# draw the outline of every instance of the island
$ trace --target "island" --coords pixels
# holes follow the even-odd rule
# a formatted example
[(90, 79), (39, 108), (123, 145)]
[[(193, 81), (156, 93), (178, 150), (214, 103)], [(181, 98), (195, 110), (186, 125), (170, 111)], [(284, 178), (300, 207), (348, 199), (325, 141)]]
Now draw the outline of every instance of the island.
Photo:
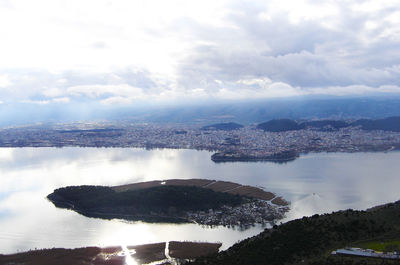
[(84, 186), (70, 186), (57, 189), (46, 197), (57, 207), (71, 209), (85, 216), (109, 219), (115, 218), (136, 221), (182, 223), (194, 223), (212, 226), (219, 225), (248, 227), (255, 224), (273, 224), (284, 217), (289, 208), (289, 203), (281, 197), (257, 187), (242, 185), (231, 182), (202, 179), (170, 179), (170, 180), (143, 182), (111, 187), (82, 185)]
[(211, 156), (211, 160), (216, 163), (223, 162), (234, 162), (238, 161), (247, 162), (264, 161), (268, 161), (278, 163), (285, 163), (294, 160), (300, 155), (293, 150), (286, 150), (288, 151), (272, 152), (263, 152), (262, 154), (252, 155), (240, 152), (233, 153), (231, 152), (217, 152)]

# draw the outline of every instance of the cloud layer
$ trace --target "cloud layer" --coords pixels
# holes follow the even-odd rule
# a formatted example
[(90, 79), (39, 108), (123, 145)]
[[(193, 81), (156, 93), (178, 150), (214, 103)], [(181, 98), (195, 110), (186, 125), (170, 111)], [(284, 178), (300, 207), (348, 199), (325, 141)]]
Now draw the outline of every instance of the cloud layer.
[(348, 95), (376, 93), (400, 93), (400, 9), (397, 1), (318, 1), (310, 0), (288, 1), (243, 1), (229, 0), (192, 2), (180, 0), (162, 1), (158, 0), (138, 1), (118, 0), (114, 1), (98, 0), (79, 1), (49, 0), (0, 1), (0, 59), (0, 103), (68, 104), (89, 101), (105, 105), (126, 105), (147, 102), (187, 101), (194, 100), (264, 98), (319, 94), (338, 95)]

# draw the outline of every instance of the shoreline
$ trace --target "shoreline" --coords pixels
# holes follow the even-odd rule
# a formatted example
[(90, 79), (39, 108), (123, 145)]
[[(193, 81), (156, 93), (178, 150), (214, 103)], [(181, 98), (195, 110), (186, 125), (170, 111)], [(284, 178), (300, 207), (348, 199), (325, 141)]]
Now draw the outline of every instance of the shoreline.
[[(252, 162), (257, 163), (269, 162), (273, 163), (282, 164), (292, 162), (305, 155), (325, 153), (327, 154), (332, 153), (352, 154), (359, 153), (387, 153), (400, 151), (400, 146), (376, 146), (369, 148), (357, 150), (327, 149), (329, 150), (315, 150), (301, 151), (287, 158), (272, 158), (269, 156), (255, 156), (243, 155), (240, 153), (219, 151), (214, 149), (202, 148), (169, 147), (161, 147), (149, 148), (134, 146), (109, 146), (65, 145), (60, 146), (54, 145), (40, 145), (8, 146), (0, 145), (0, 149), (15, 149), (30, 148), (34, 149), (41, 148), (52, 148), (56, 149), (69, 148), (79, 148), (86, 149), (84, 148), (103, 149), (136, 149), (145, 151), (162, 150), (180, 150), (205, 151), (212, 153), (210, 157), (210, 160), (217, 164), (220, 163)], [(380, 148), (385, 147), (384, 150)], [(221, 158), (217, 157), (221, 155)]]
[(98, 247), (91, 246), (71, 249), (67, 248), (59, 248), (32, 250), (24, 252), (9, 254), (0, 254), (0, 264), (21, 264), (60, 265), (67, 264), (82, 265), (86, 264), (103, 265), (124, 265), (127, 259), (133, 259), (136, 265), (152, 263), (162, 264), (164, 262), (184, 260), (207, 256), (218, 253), (221, 243), (200, 242), (180, 241), (168, 241), (170, 242), (151, 243), (139, 245), (127, 246), (120, 246)]

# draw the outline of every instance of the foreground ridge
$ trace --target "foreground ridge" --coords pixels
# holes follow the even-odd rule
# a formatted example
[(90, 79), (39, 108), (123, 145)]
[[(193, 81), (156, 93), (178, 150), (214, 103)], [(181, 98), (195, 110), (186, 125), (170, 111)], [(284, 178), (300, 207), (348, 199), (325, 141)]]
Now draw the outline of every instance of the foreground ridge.
[(331, 255), (332, 251), (351, 245), (361, 244), (368, 241), (375, 240), (385, 241), (386, 240), (400, 238), (400, 201), (365, 211), (346, 210), (328, 214), (305, 217), (266, 230), (260, 234), (236, 244), (227, 250), (208, 258), (202, 258), (189, 264), (216, 264), (220, 265), (229, 264), (250, 264), (255, 265), (260, 264), (333, 264), (399, 264), (399, 260), (383, 260), (374, 258)]

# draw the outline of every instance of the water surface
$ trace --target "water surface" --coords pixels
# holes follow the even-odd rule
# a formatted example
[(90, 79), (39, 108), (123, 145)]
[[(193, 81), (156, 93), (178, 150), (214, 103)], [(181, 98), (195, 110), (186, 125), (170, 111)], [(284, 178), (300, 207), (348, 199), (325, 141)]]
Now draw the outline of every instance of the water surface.
[(210, 159), (211, 153), (206, 151), (182, 150), (153, 150), (106, 148), (0, 148), (0, 253), (9, 253), (37, 248), (124, 245), (133, 245), (174, 240), (208, 241), (213, 242), (219, 241), (223, 243), (223, 249), (240, 240), (258, 233), (264, 228), (257, 226), (244, 231), (222, 227), (211, 228), (194, 225), (154, 224), (116, 220), (104, 220), (84, 217), (72, 211), (55, 208), (45, 197), (56, 188), (71, 185), (117, 185), (142, 181), (176, 178), (203, 178), (232, 181), (237, 183), (263, 187), (267, 190), (283, 196), (292, 202), (292, 208), (285, 221), (303, 216), (349, 208), (362, 209), (399, 199), (400, 173), (400, 152), (380, 153), (356, 153), (352, 154), (334, 153), (309, 154), (286, 164), (262, 163), (225, 163), (215, 164)]

